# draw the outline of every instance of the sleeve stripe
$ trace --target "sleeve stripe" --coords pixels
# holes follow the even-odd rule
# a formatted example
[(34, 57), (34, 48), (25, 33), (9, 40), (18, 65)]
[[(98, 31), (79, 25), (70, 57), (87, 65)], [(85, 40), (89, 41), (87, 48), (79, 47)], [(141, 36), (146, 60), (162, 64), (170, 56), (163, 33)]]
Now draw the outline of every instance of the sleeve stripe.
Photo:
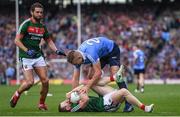
[(76, 105), (73, 109), (72, 107), (71, 112), (75, 112), (79, 110), (80, 108), (80, 104)]
[(30, 17), (29, 19), (25, 20), (19, 27), (17, 34), (20, 34), (21, 28), (22, 30), (23, 25), (29, 21), (30, 21)]

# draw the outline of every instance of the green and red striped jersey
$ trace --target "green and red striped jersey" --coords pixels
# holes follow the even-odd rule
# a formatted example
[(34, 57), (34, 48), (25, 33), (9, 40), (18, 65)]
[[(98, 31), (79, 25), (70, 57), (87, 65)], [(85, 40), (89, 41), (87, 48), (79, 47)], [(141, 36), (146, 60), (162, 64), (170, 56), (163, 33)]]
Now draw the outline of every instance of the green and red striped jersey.
[[(36, 58), (40, 57), (41, 55), (42, 57), (42, 52), (40, 47), (39, 45), (41, 41), (41, 39), (45, 39), (49, 38), (49, 34), (45, 25), (41, 23), (33, 23), (31, 19), (32, 18), (30, 18), (26, 20), (21, 24), (17, 33), (17, 35), (19, 34), (23, 34), (24, 36), (21, 40), (21, 41), (24, 45), (26, 47), (29, 49), (32, 49), (36, 51)], [(22, 58), (30, 58), (21, 48), (19, 51), (19, 57)]]

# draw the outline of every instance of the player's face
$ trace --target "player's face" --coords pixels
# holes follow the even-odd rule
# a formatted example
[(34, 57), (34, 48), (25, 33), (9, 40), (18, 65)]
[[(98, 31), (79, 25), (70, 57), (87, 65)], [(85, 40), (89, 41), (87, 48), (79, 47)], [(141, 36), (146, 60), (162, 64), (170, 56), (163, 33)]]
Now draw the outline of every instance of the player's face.
[(61, 111), (70, 111), (71, 107), (71, 105), (69, 101), (70, 100), (66, 100), (60, 103), (60, 105)]
[(75, 58), (73, 59), (72, 64), (77, 65), (78, 65), (82, 64), (84, 60), (83, 61), (83, 57), (80, 52), (76, 52), (75, 54)]
[(137, 50), (137, 47), (135, 46), (133, 46), (132, 50), (133, 48), (133, 51)]
[(35, 20), (40, 21), (43, 17), (43, 9), (41, 8), (35, 8), (35, 9), (32, 13), (31, 11), (32, 16)]

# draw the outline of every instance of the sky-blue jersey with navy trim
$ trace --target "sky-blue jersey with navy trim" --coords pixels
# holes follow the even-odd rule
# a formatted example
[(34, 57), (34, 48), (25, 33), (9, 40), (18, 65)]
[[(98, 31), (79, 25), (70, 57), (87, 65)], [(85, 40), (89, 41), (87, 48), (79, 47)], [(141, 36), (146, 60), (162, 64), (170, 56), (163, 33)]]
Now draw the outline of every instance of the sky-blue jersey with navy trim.
[(135, 51), (134, 52), (133, 54), (136, 59), (136, 61), (133, 67), (135, 69), (144, 69), (145, 67), (145, 55), (143, 51), (139, 49)]
[(111, 40), (105, 37), (98, 37), (96, 38), (92, 38), (87, 40), (82, 43), (78, 49), (79, 53), (80, 51), (81, 53), (82, 54), (84, 59), (84, 63), (82, 64), (93, 64), (97, 63), (99, 59), (107, 55), (112, 51), (114, 46), (114, 42)]

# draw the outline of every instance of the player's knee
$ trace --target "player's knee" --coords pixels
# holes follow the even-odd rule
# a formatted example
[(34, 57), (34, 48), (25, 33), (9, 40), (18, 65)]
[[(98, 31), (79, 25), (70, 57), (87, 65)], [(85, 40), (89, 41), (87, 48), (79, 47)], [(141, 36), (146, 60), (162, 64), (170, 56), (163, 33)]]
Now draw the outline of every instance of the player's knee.
[(28, 90), (33, 86), (34, 82), (35, 81), (26, 81), (25, 84), (25, 90)]
[(49, 79), (48, 78), (44, 78), (41, 80), (42, 84), (48, 84), (49, 83)]
[(128, 94), (128, 90), (125, 88), (121, 88), (123, 89), (120, 89), (121, 94), (124, 95), (124, 96)]
[(27, 81), (26, 83), (28, 87), (29, 87), (33, 86), (34, 82), (35, 81)]

